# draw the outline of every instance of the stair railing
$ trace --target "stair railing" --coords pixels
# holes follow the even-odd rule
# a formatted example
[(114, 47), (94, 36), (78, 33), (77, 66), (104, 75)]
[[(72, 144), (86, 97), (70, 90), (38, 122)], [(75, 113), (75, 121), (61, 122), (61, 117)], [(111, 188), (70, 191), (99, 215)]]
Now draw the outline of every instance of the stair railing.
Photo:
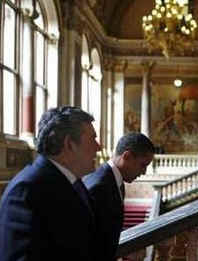
[(166, 206), (166, 209), (174, 208), (177, 205), (181, 205), (187, 202), (194, 200), (194, 199), (198, 198), (198, 170), (197, 170), (188, 174), (162, 185), (155, 185), (154, 187), (158, 192), (161, 191), (161, 200), (163, 205)]
[[(161, 192), (160, 188), (158, 191), (157, 188), (154, 192), (153, 200), (152, 205), (151, 212), (150, 210), (149, 220), (152, 220), (158, 216), (159, 216), (160, 211), (161, 199)], [(154, 246), (152, 245), (146, 248), (146, 256), (144, 260), (145, 261), (152, 261), (154, 257)]]
[(193, 202), (189, 203), (184, 206), (180, 207), (158, 216), (151, 220), (142, 223), (138, 225), (128, 229), (121, 232), (121, 235), (117, 252), (117, 257), (121, 257), (126, 256), (141, 249), (158, 243), (186, 230), (191, 229), (198, 226), (198, 199)]

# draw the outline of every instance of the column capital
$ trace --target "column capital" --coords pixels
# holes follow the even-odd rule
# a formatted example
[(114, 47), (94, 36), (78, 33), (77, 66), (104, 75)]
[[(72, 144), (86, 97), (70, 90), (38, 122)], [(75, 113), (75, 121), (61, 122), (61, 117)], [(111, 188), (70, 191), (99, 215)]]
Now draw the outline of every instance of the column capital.
[(104, 58), (103, 61), (103, 67), (102, 65), (103, 69), (103, 70), (110, 71), (114, 70), (113, 69), (114, 63), (112, 59), (110, 58)]
[(124, 72), (127, 68), (128, 67), (128, 63), (127, 60), (120, 60), (118, 61), (114, 61), (113, 64), (113, 68), (114, 72), (124, 73)]
[(53, 45), (57, 45), (58, 41), (58, 36), (54, 35), (56, 34), (50, 33), (52, 34), (47, 34), (47, 38), (49, 43)]
[(143, 73), (150, 73), (155, 65), (157, 63), (154, 61), (142, 61), (141, 63), (143, 71)]
[(25, 21), (27, 22), (31, 22), (32, 20), (32, 16), (33, 10), (29, 8), (21, 8), (20, 11), (21, 12), (23, 16)]

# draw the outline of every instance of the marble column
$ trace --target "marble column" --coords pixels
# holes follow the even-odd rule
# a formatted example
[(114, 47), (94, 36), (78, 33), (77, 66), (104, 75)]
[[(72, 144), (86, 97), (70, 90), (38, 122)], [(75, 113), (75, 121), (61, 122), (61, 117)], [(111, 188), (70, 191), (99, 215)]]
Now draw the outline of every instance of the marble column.
[(126, 69), (127, 65), (126, 61), (119, 61), (121, 62), (115, 64), (114, 67), (114, 76), (113, 101), (113, 113), (114, 123), (113, 127), (114, 131), (113, 140), (113, 147), (114, 149), (117, 144), (117, 143), (121, 136), (123, 136), (124, 132), (124, 72)]
[(31, 51), (33, 47), (32, 45), (33, 33), (31, 23), (31, 18), (25, 15), (24, 28), (23, 50), (23, 64), (22, 83), (23, 89), (22, 110), (23, 115), (22, 120), (22, 138), (30, 142), (30, 145), (33, 140), (35, 123), (34, 110), (33, 86), (33, 77), (32, 73), (33, 69), (33, 58), (32, 54), (33, 52)]
[(102, 140), (102, 144), (105, 155), (111, 157), (112, 152), (113, 148), (113, 125), (114, 127), (113, 120), (113, 78), (112, 63), (111, 59), (105, 59), (103, 63), (103, 69), (104, 69), (103, 73), (102, 88), (102, 96), (101, 105), (102, 111), (101, 109), (102, 117), (101, 132)]
[(64, 104), (75, 105), (75, 69), (76, 45), (77, 37), (76, 26), (77, 21), (76, 12), (76, 7), (74, 3), (66, 2), (61, 3), (64, 17), (63, 21), (63, 25), (61, 31), (61, 35), (59, 43), (59, 66), (60, 70), (59, 73), (59, 87), (60, 85), (58, 96), (58, 101), (59, 105), (66, 105)]
[(152, 62), (144, 62), (142, 63), (143, 73), (143, 84), (142, 88), (141, 107), (141, 133), (142, 133), (148, 137), (150, 137), (151, 119), (151, 87), (150, 76), (152, 68), (154, 63)]

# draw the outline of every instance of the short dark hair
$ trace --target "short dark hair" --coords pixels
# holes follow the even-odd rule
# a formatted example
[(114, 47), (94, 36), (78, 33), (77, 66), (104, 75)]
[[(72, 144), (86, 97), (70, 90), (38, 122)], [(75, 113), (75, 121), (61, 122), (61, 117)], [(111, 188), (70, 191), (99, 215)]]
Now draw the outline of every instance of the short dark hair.
[(40, 120), (38, 125), (39, 129), (36, 141), (37, 148), (37, 152), (44, 155), (56, 155), (60, 153), (63, 147), (64, 140), (67, 135), (71, 135), (70, 136), (74, 142), (79, 143), (82, 132), (82, 127), (83, 123), (90, 123), (95, 120), (93, 116), (77, 107), (71, 106), (64, 106), (50, 109), (43, 114)]
[(128, 150), (133, 152), (136, 156), (142, 156), (148, 153), (150, 153), (154, 154), (155, 149), (153, 144), (150, 139), (145, 136), (144, 134), (137, 132), (131, 132), (127, 134), (120, 138), (116, 147), (116, 152), (115, 150), (116, 155), (120, 155), (124, 152)]

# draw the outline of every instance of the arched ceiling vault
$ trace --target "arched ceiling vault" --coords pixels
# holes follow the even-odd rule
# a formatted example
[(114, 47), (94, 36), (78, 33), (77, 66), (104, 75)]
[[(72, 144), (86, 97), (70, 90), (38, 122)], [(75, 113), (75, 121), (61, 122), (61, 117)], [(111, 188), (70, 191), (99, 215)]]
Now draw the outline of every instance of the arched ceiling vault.
[[(92, 9), (100, 22), (103, 26), (108, 36), (115, 37), (119, 39), (143, 39), (142, 28), (142, 17), (150, 13), (154, 6), (154, 0), (121, 0), (112, 0), (108, 1), (102, 0), (97, 0), (92, 7)], [(90, 0), (89, 3), (94, 2)]]
[[(142, 16), (150, 14), (155, 5), (155, 0), (87, 0), (88, 3), (96, 16), (104, 28), (108, 36), (115, 37), (119, 39), (143, 39), (142, 24)], [(189, 0), (189, 9), (193, 14), (197, 21), (198, 19), (198, 5), (195, 0)]]

